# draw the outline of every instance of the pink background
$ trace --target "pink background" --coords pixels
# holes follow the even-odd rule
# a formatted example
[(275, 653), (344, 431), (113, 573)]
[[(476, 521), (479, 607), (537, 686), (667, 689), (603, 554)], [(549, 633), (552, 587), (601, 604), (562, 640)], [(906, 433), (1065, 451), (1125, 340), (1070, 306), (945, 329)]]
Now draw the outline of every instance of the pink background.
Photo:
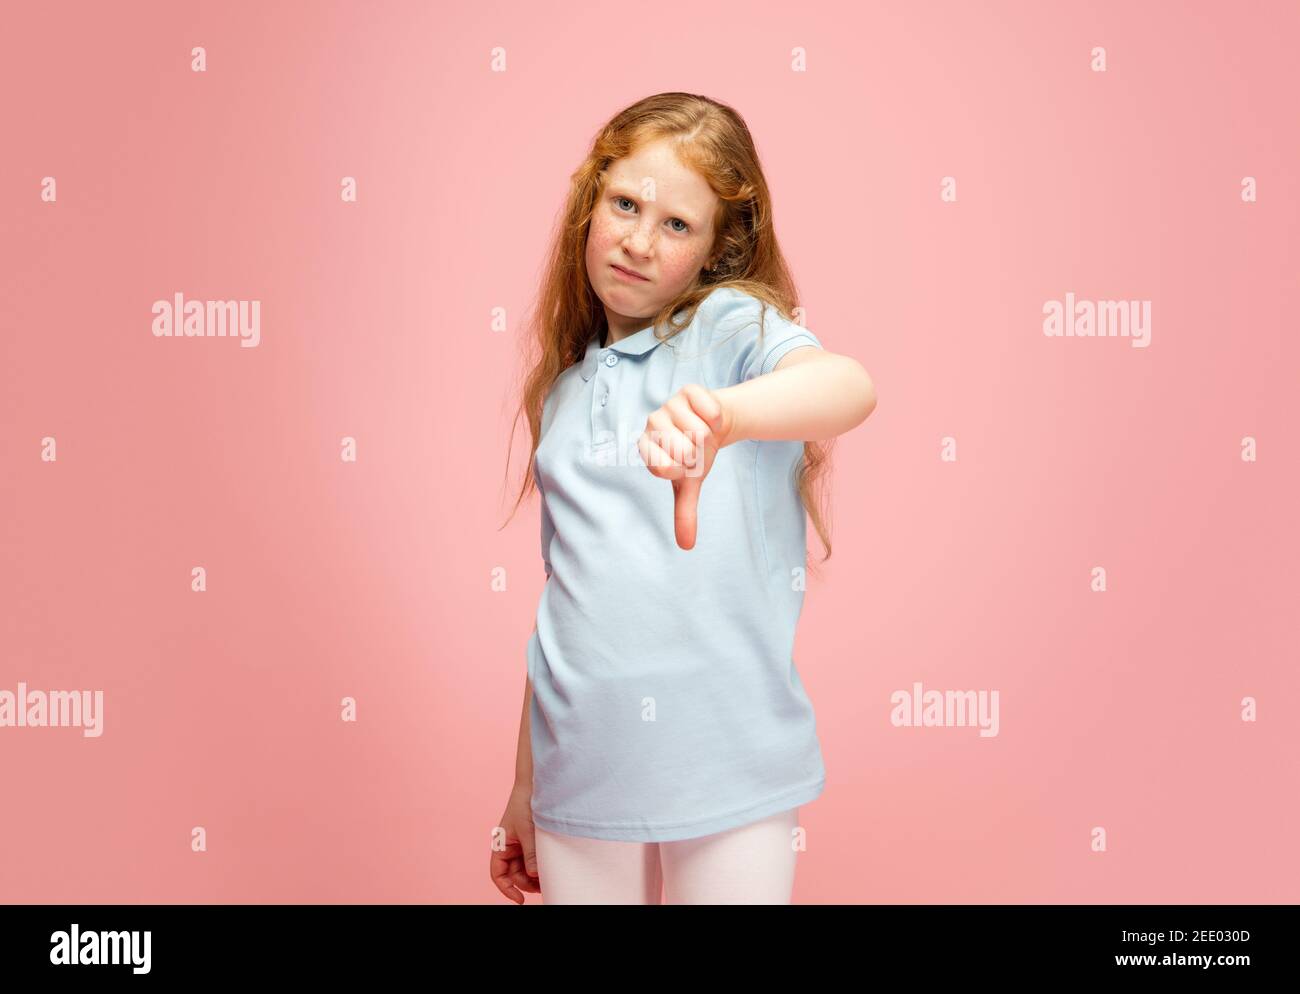
[[(880, 407), (835, 446), (833, 559), (808, 592), (795, 658), (816, 709), (829, 778), (825, 795), (805, 808), (796, 902), (1276, 902), (1300, 900), (1297, 699), (1297, 325), (1300, 8), (1293, 4), (770, 4), (751, 22), (735, 9), (674, 1), (629, 11), (593, 4), (251, 3), (10, 4), (0, 50), (5, 109), (0, 374), (0, 689), (103, 689), (104, 735), (63, 728), (0, 729), (0, 900), (14, 902), (506, 902), (488, 880), (489, 842), (512, 779), (528, 638), (542, 581), (536, 499), (501, 531), (528, 447), (521, 422), (508, 489), (502, 482), (519, 372), (517, 331), (568, 183), (598, 126), (626, 104), (663, 89), (702, 92), (737, 106), (757, 139), (811, 329), (872, 372)], [(152, 301), (185, 297), (262, 300), (262, 344), (152, 336)], [(1079, 297), (1152, 300), (1153, 340), (1045, 338), (1041, 306), (1071, 291)], [(1001, 732), (891, 726), (889, 696), (913, 686), (999, 691)], [(358, 203), (340, 201), (341, 177), (357, 177)], [(192, 566), (207, 567), (208, 592), (190, 591)], [(1242, 177), (1258, 179), (1258, 203), (1241, 202)], [(342, 697), (358, 699), (358, 722), (340, 721)], [(340, 461), (342, 437), (357, 438), (358, 462)], [(1107, 568), (1109, 591), (1088, 589), (1095, 565)], [(40, 461), (42, 437), (57, 438), (57, 463)], [(956, 177), (958, 202), (940, 201), (942, 177)], [(57, 178), (57, 203), (40, 201), (43, 176)], [(190, 71), (194, 45), (207, 47), (208, 71)], [(1245, 435), (1258, 439), (1258, 462), (1239, 458)], [(207, 829), (207, 852), (190, 851), (192, 827)], [(1090, 851), (1093, 827), (1107, 829), (1108, 852)], [(1107, 48), (1108, 72), (1089, 70), (1096, 45)], [(489, 70), (493, 47), (507, 49), (507, 72)], [(807, 49), (808, 72), (790, 71), (794, 47)], [(1246, 696), (1258, 699), (1258, 722), (1240, 720)], [(959, 461), (939, 460), (950, 435)]]

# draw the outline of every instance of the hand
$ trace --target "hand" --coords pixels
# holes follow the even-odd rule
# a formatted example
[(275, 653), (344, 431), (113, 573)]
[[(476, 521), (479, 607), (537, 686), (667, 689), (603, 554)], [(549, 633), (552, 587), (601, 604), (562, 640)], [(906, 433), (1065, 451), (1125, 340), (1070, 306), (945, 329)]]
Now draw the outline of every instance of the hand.
[(648, 417), (646, 430), (638, 440), (638, 448), (649, 471), (655, 476), (672, 481), (674, 493), (674, 514), (676, 541), (680, 548), (688, 550), (695, 546), (698, 498), (703, 480), (712, 467), (718, 449), (728, 444), (733, 425), (730, 410), (719, 394), (697, 384), (688, 384)]
[(523, 892), (542, 893), (536, 857), (534, 825), (531, 812), (531, 790), (517, 786), (512, 791), (499, 825), (505, 831), (505, 848), (499, 851), (493, 850), (490, 857), (490, 877), (498, 889), (508, 898), (518, 904), (526, 903)]

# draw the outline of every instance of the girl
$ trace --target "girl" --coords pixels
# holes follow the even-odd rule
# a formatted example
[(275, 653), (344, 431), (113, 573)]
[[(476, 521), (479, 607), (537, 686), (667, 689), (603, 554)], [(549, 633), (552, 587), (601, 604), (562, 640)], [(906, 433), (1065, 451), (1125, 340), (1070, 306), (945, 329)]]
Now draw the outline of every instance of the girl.
[(826, 778), (812, 710), (791, 656), (807, 560), (805, 510), (830, 556), (830, 541), (815, 495), (833, 438), (863, 422), (876, 405), (873, 382), (857, 360), (825, 351), (815, 335), (789, 318), (796, 295), (774, 233), (770, 196), (749, 131), (735, 110), (702, 96), (665, 92), (619, 112), (600, 132), (573, 182), (533, 322), (539, 351), (522, 393), (534, 450), (515, 508), (533, 483), (541, 493), (541, 551), (546, 577), (528, 650), (514, 789), (500, 822), (506, 846), (490, 856), (491, 879), (508, 898), (523, 904), (525, 891), (540, 892), (545, 903), (661, 903), (707, 903), (789, 903), (793, 881), (798, 808), (820, 795)]

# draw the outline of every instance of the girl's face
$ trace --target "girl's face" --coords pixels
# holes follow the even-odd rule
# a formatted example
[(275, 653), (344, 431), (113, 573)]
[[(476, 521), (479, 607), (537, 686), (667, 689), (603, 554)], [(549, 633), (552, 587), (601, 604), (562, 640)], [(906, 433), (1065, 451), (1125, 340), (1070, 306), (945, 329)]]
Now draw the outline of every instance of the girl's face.
[(604, 305), (611, 341), (617, 341), (647, 326), (654, 314), (693, 283), (708, 262), (714, 239), (713, 218), (720, 201), (703, 177), (680, 162), (667, 139), (647, 143), (631, 155), (610, 164), (604, 188), (592, 214), (585, 249), (585, 263), (593, 289)]

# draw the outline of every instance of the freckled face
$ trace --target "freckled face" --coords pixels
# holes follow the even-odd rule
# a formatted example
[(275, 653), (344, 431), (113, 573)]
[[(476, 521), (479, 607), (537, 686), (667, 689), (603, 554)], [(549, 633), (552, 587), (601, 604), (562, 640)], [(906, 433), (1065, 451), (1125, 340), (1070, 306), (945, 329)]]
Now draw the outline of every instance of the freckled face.
[(666, 139), (646, 144), (632, 154), (611, 164), (591, 218), (585, 252), (586, 269), (595, 292), (604, 306), (612, 342), (646, 327), (654, 314), (693, 282), (708, 262), (714, 239), (712, 219), (720, 201), (703, 177), (682, 163)]

